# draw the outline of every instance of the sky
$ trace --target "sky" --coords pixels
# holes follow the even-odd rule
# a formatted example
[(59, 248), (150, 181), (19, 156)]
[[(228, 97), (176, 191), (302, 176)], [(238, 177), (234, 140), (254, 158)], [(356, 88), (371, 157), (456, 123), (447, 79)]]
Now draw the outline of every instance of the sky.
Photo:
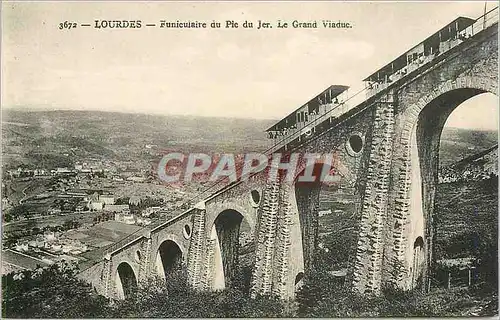
[[(4, 2), (2, 8), (2, 106), (33, 110), (93, 110), (163, 114), (273, 119), (280, 119), (332, 84), (342, 84), (357, 88), (361, 80), (458, 16), (479, 17), (484, 11), (484, 2), (417, 2), (413, 3), (323, 2), (126, 2)], [(451, 126), (493, 129), (498, 128), (498, 98), (482, 95), (467, 102), (468, 106), (456, 110), (446, 123)], [(275, 24), (277, 20), (288, 21), (337, 20), (348, 21), (354, 26), (349, 29), (262, 29), (224, 28), (224, 20), (233, 20), (241, 23), (246, 20), (256, 23), (258, 19)], [(170, 21), (181, 20), (222, 21), (223, 29), (162, 29), (158, 27), (144, 27), (146, 23), (159, 23), (162, 19)], [(94, 20), (142, 20), (143, 27), (139, 29), (94, 29)], [(57, 25), (65, 20), (93, 25), (69, 30), (59, 30)], [(488, 9), (495, 7), (496, 3), (488, 3)]]

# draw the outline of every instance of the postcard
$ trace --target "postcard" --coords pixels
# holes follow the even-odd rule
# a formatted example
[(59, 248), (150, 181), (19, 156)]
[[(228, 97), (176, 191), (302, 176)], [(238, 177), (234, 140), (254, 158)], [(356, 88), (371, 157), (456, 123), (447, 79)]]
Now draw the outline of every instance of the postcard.
[(2, 223), (2, 316), (6, 318), (205, 318), (498, 317), (498, 7), (496, 2), (242, 1), (3, 1), (2, 6), (2, 170), (1, 201)]

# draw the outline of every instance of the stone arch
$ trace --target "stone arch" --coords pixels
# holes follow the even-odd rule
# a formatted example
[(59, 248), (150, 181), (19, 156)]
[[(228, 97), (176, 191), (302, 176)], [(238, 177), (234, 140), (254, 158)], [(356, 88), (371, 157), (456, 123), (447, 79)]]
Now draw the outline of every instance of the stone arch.
[[(300, 231), (302, 246), (304, 271), (308, 272), (312, 266), (318, 239), (318, 215), (320, 199), (321, 184), (320, 177), (323, 172), (324, 165), (330, 165), (323, 162), (319, 161), (313, 165), (306, 166), (305, 164), (298, 167), (293, 184), (294, 197), (297, 209), (300, 227)], [(305, 170), (311, 170), (310, 175), (316, 178), (314, 181), (300, 181), (300, 177), (306, 174)]]
[[(239, 212), (247, 222), (249, 225), (251, 234), (255, 233), (256, 224), (256, 220), (255, 216), (251, 214), (248, 210), (239, 204), (233, 201), (223, 201), (212, 204), (210, 202), (207, 206), (209, 208), (213, 206), (213, 210), (208, 210), (217, 212), (217, 214), (210, 215), (206, 222), (207, 230), (211, 230), (211, 228), (220, 213), (227, 210), (233, 210)], [(262, 195), (262, 189), (255, 189), (261, 192)], [(245, 197), (246, 200), (249, 196)]]
[(411, 106), (404, 112), (408, 114), (402, 131), (409, 133), (417, 122), (420, 112), (431, 102), (440, 96), (448, 92), (459, 89), (475, 89), (481, 92), (489, 92), (498, 95), (498, 83), (497, 79), (494, 79), (477, 76), (466, 75), (462, 75), (453, 80), (449, 80), (443, 83), (428, 94), (420, 98), (417, 103)]
[(225, 209), (218, 214), (210, 226), (210, 233), (208, 239), (208, 243), (209, 269), (212, 270), (210, 277), (211, 282), (210, 287), (213, 289), (222, 289), (233, 286), (238, 275), (239, 261), (239, 236), (241, 223), (244, 218), (242, 213), (233, 209)]
[(299, 288), (303, 285), (304, 272), (298, 272), (296, 276), (294, 282), (294, 284), (297, 290)]
[[(322, 264), (332, 271), (338, 271), (344, 268), (350, 270), (354, 261), (357, 235), (355, 230), (359, 221), (357, 200), (358, 194), (351, 184), (349, 175), (344, 173), (343, 168), (338, 169), (339, 160), (334, 158), (330, 159), (320, 158), (314, 163), (299, 165), (292, 190), (293, 195), (290, 199), (297, 211), (300, 236), (297, 240), (301, 242), (303, 265), (302, 271), (309, 272), (317, 257)], [(343, 222), (349, 221), (350, 227), (342, 230), (329, 229), (329, 232), (320, 237), (319, 230), (320, 210), (324, 210), (323, 214), (336, 214)], [(323, 182), (322, 178), (302, 183), (299, 179), (307, 169), (307, 175), (318, 177), (323, 175), (325, 166), (327, 170), (332, 170), (332, 180)], [(325, 248), (319, 244), (329, 243), (333, 239), (340, 239), (347, 242), (345, 248), (335, 247)]]
[[(185, 257), (185, 253), (187, 252), (185, 247), (183, 244), (182, 236), (177, 236), (176, 234), (170, 233), (166, 233), (158, 235), (158, 240), (152, 251), (152, 252), (156, 254), (161, 244), (166, 241), (171, 241), (175, 243), (180, 249), (183, 255), (183, 260)], [(182, 230), (180, 233), (182, 234)]]
[(137, 285), (138, 287), (136, 272), (130, 263), (125, 261), (118, 264), (115, 274), (115, 291), (117, 299), (126, 299), (132, 296), (137, 289)]
[(181, 271), (183, 263), (184, 256), (184, 252), (179, 243), (172, 238), (174, 237), (166, 237), (163, 241), (159, 243), (157, 250), (155, 250), (155, 262), (156, 272), (159, 277), (167, 280), (177, 272)]
[(412, 287), (415, 287), (421, 284), (421, 280), (422, 275), (421, 264), (425, 261), (424, 250), (425, 244), (422, 236), (418, 236), (415, 240), (413, 244), (413, 258), (411, 271), (412, 279)]
[[(497, 95), (498, 85), (495, 79), (464, 74), (455, 79), (449, 80), (438, 86), (428, 94), (423, 96), (414, 104), (405, 109), (400, 137), (395, 146), (396, 150), (393, 160), (393, 176), (399, 180), (395, 188), (394, 198), (392, 239), (393, 247), (390, 257), (393, 268), (400, 268), (402, 263), (403, 269), (395, 270), (396, 278), (392, 279), (396, 285), (406, 289), (412, 288), (417, 284), (413, 279), (413, 275), (418, 273), (412, 264), (413, 251), (412, 240), (416, 234), (423, 233), (426, 242), (424, 246), (425, 254), (424, 262), (420, 266), (425, 281), (432, 258), (432, 227), (431, 223), (435, 189), (437, 181), (437, 173), (440, 135), (447, 118), (461, 103), (477, 95), (484, 93), (491, 93)], [(439, 106), (443, 106), (439, 112), (435, 112)], [(414, 231), (415, 221), (418, 226)], [(415, 199), (421, 200), (418, 204)]]

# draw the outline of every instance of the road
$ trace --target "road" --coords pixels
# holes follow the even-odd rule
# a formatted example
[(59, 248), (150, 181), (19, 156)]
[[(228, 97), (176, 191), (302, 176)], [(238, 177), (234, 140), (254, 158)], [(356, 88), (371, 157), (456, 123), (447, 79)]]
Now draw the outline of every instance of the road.
[(31, 180), (30, 183), (22, 190), (23, 198), (22, 197), (19, 201), (20, 206), (25, 199), (26, 198), (27, 198), (26, 190), (32, 185), (32, 184)]

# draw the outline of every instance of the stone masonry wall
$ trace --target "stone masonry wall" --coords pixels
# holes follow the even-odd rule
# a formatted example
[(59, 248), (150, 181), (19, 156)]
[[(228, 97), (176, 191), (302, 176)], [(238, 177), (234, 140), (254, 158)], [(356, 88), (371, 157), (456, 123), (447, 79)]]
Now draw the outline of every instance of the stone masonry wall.
[(261, 205), (258, 212), (259, 221), (258, 226), (256, 243), (255, 266), (251, 282), (251, 289), (252, 295), (263, 294), (269, 294), (272, 292), (273, 278), (273, 264), (276, 236), (277, 222), (278, 218), (280, 185), (278, 181), (272, 181), (267, 184), (262, 195)]
[(190, 285), (194, 288), (200, 289), (203, 288), (203, 282), (202, 275), (204, 264), (203, 253), (206, 247), (205, 226), (205, 217), (206, 211), (202, 209), (194, 209), (192, 220), (192, 232), (187, 261), (188, 280)]
[[(393, 227), (390, 231), (390, 240), (386, 244), (385, 264), (383, 281), (396, 286), (407, 289), (411, 278), (409, 271), (411, 262), (408, 253), (414, 240), (410, 237), (411, 233), (410, 227), (413, 218), (410, 208), (411, 188), (421, 186), (413, 186), (411, 182), (411, 161), (412, 157), (411, 136), (422, 110), (435, 99), (447, 93), (462, 89), (476, 89), (480, 92), (491, 92), (497, 94), (498, 86), (498, 24), (472, 38), (468, 41), (453, 49), (432, 66), (404, 83), (397, 90), (398, 103), (397, 107), (393, 157), (392, 161), (391, 178), (393, 185), (390, 191), (389, 203), (390, 219)], [(432, 234), (427, 234), (427, 247), (431, 246)], [(430, 258), (431, 252), (427, 252), (427, 263), (431, 262)], [(426, 215), (432, 216), (432, 208), (430, 208)], [(432, 206), (423, 204), (426, 208)], [(427, 199), (434, 198), (430, 195)]]
[(275, 262), (274, 275), (275, 283), (273, 287), (273, 294), (280, 296), (285, 296), (287, 292), (287, 286), (290, 280), (288, 270), (289, 272), (291, 240), (291, 224), (292, 220), (291, 215), (292, 215), (291, 206), (288, 201), (288, 193), (293, 191), (289, 184), (282, 184), (279, 196), (279, 205), (277, 221), (275, 253)]
[(365, 293), (379, 293), (381, 288), (381, 273), (383, 257), (384, 239), (383, 235), (387, 206), (387, 194), (389, 186), (389, 180), (392, 151), (392, 144), (394, 125), (394, 105), (387, 103), (377, 103), (375, 110), (374, 125), (372, 135), (372, 140), (370, 154), (370, 160), (367, 172), (367, 183), (362, 208), (361, 221), (353, 279), (353, 285), (360, 292)]

